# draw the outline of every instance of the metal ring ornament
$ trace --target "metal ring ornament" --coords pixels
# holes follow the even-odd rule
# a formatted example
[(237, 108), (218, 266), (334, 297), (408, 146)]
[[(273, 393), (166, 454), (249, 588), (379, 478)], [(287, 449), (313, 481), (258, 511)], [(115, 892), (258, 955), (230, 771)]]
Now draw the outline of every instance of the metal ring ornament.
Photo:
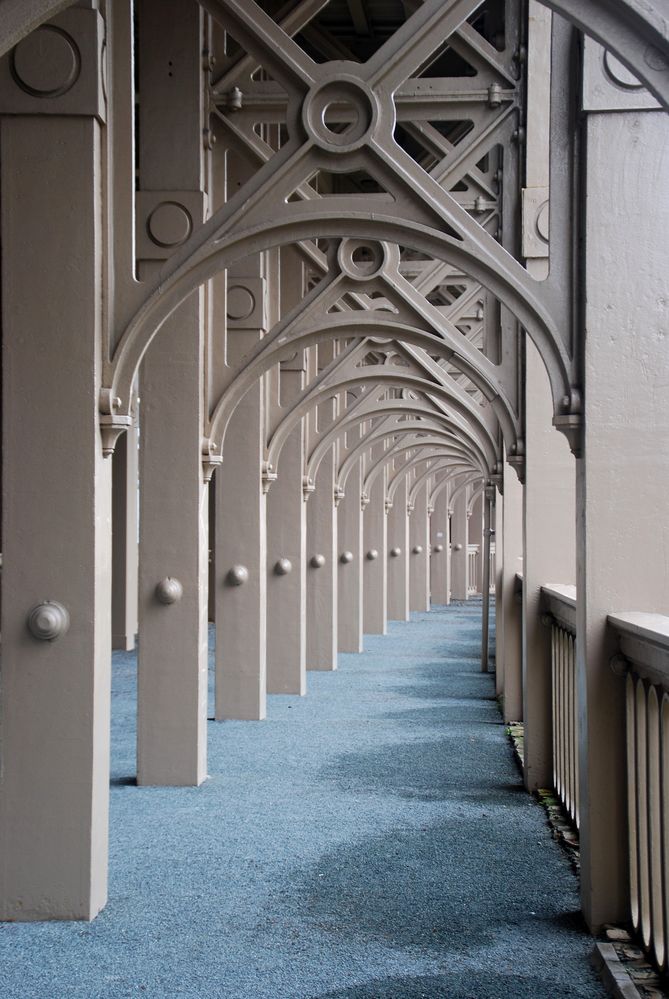
[(68, 631), (70, 624), (69, 612), (62, 604), (56, 601), (44, 601), (32, 608), (27, 618), (27, 627), (35, 639), (42, 641), (52, 641), (62, 636)]

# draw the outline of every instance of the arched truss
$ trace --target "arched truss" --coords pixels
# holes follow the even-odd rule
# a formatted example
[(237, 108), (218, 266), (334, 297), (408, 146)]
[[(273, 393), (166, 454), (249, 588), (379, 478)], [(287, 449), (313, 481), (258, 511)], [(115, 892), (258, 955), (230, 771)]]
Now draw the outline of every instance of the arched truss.
[(451, 507), (451, 505), (470, 484), (474, 481), (477, 481), (474, 479), (469, 481), (459, 484), (457, 488), (454, 490), (453, 494), (449, 499), (449, 510)]
[[(429, 505), (433, 506), (441, 492), (448, 486), (452, 479), (464, 474), (468, 476), (460, 485), (464, 485), (465, 487), (471, 483), (482, 479), (478, 472), (471, 473), (471, 469), (454, 473), (448, 473), (443, 478), (436, 482), (430, 495)], [(451, 513), (450, 504), (452, 497), (449, 497), (449, 513)]]
[[(665, 108), (669, 110), (669, 26), (664, 3), (660, 0), (648, 0), (642, 3), (634, 0), (540, 0), (543, 4), (564, 17), (608, 49), (635, 74)], [(0, 55), (6, 53), (24, 37), (37, 27), (71, 6), (74, 0), (7, 0), (0, 0), (0, 18), (2, 25), (0, 36)], [(481, 5), (479, 0), (469, 0), (458, 6), (459, 21), (463, 21)]]
[(454, 468), (453, 463), (436, 460), (433, 467), (428, 468), (420, 475), (416, 479), (411, 487), (410, 502), (414, 504), (418, 493), (425, 483), (430, 484), (430, 480), (435, 478), (432, 491), (428, 493), (428, 509), (431, 513), (433, 509), (431, 499), (437, 484), (436, 478), (437, 472), (446, 471), (447, 475), (453, 473)]
[[(350, 473), (361, 456), (370, 446), (392, 438), (398, 438), (398, 450), (422, 450), (436, 447), (443, 448), (446, 454), (456, 460), (467, 460), (473, 465), (477, 465), (480, 459), (475, 449), (454, 438), (448, 431), (435, 429), (430, 432), (423, 438), (408, 430), (404, 432), (390, 429), (385, 432), (381, 431), (368, 441), (360, 441), (343, 459), (338, 471), (337, 484), (337, 491), (340, 496), (344, 494), (346, 481)], [(378, 460), (390, 458), (390, 454), (386, 452)], [(393, 458), (398, 452), (393, 452)]]
[(485, 464), (492, 472), (499, 460), (496, 440), (488, 428), (475, 414), (454, 397), (448, 388), (415, 376), (403, 374), (398, 370), (389, 372), (384, 368), (373, 370), (371, 366), (353, 375), (349, 375), (342, 380), (325, 385), (319, 384), (309, 389), (300, 397), (286, 414), (274, 432), (267, 448), (267, 464), (270, 469), (276, 469), (281, 451), (286, 441), (297, 424), (310, 410), (338, 393), (356, 389), (399, 388), (427, 394), (441, 400), (459, 419), (461, 429), (473, 440), (478, 440), (479, 446), (485, 457)]
[[(455, 435), (462, 430), (445, 417), (434, 410), (409, 401), (388, 400), (386, 404), (380, 402), (375, 410), (362, 412), (346, 410), (342, 416), (329, 427), (313, 447), (306, 464), (306, 480), (312, 485), (315, 481), (320, 464), (334, 443), (348, 430), (371, 419), (378, 421), (375, 429), (385, 428), (389, 432), (398, 432), (410, 426), (415, 430), (429, 430), (439, 426), (450, 428)], [(387, 422), (389, 417), (414, 417), (415, 421), (392, 424)], [(424, 422), (418, 424), (419, 419)]]
[(484, 484), (472, 491), (469, 499), (467, 508), (468, 516), (472, 516), (474, 504), (478, 498), (480, 496), (484, 495), (485, 484)]
[[(260, 340), (218, 401), (210, 420), (210, 438), (217, 442), (222, 441), (232, 414), (239, 401), (259, 377), (292, 352), (323, 342), (365, 337), (369, 342), (369, 349), (383, 349), (398, 344), (409, 344), (449, 360), (453, 349), (437, 335), (397, 320), (389, 314), (370, 313), (345, 313), (329, 316), (327, 326), (319, 326), (301, 331), (298, 337), (274, 336)], [(484, 364), (472, 379), (489, 403), (499, 423), (508, 452), (515, 453), (520, 436), (520, 427), (518, 417), (510, 403), (503, 395), (499, 385), (495, 385), (488, 376), (484, 382), (482, 375)], [(446, 373), (442, 372), (442, 377), (447, 378)], [(487, 361), (481, 354), (481, 361)]]
[[(453, 457), (444, 444), (431, 445), (426, 443), (425, 446), (413, 447), (407, 445), (406, 449), (414, 452), (406, 463), (398, 468), (389, 479), (387, 486), (387, 495), (386, 504), (390, 507), (394, 501), (394, 497), (399, 485), (409, 472), (429, 461), (437, 460), (442, 458), (455, 468), (459, 464), (464, 468), (468, 466), (464, 462), (453, 461)], [(472, 462), (468, 467), (472, 468)]]
[[(144, 353), (167, 317), (194, 289), (241, 257), (278, 245), (318, 237), (374, 238), (405, 245), (463, 268), (508, 307), (535, 342), (549, 373), (556, 424), (573, 428), (579, 423), (580, 397), (574, 365), (542, 295), (523, 267), (426, 172), (417, 181), (414, 161), (393, 139), (395, 116), (393, 96), (398, 87), (480, 4), (480, 0), (429, 0), (364, 64), (343, 62), (317, 64), (253, 0), (202, 0), (202, 5), (286, 88), (288, 141), (223, 208), (216, 212), (167, 262), (155, 279), (137, 288), (137, 307), (118, 339), (104, 345), (104, 386), (99, 405), (108, 431), (125, 426), (130, 411), (131, 387)], [(668, 107), (669, 103), (669, 44), (667, 20), (659, 3), (630, 0), (547, 0), (548, 5), (606, 46)], [(358, 203), (344, 197), (333, 207), (287, 202), (290, 195), (314, 167), (341, 171), (371, 166), (395, 201), (391, 214), (361, 210)], [(36, 0), (21, 11), (21, 0), (1, 0), (3, 17), (2, 51), (69, 4)], [(337, 99), (347, 101), (356, 111), (358, 122), (341, 137), (330, 133), (321, 119), (325, 105)], [(272, 191), (272, 222), (267, 224), (267, 192)]]
[[(385, 468), (397, 458), (407, 453), (416, 451), (416, 442), (400, 441), (393, 448), (377, 459), (376, 463), (366, 472), (363, 484), (362, 495), (365, 501), (369, 499), (370, 491), (375, 481)], [(461, 471), (470, 471), (473, 464), (471, 460), (456, 462), (449, 459), (450, 467)], [(400, 473), (409, 469), (409, 462), (398, 468), (396, 472)], [(423, 461), (427, 459), (423, 454), (419, 461)], [(482, 473), (479, 469), (476, 474), (480, 477)]]

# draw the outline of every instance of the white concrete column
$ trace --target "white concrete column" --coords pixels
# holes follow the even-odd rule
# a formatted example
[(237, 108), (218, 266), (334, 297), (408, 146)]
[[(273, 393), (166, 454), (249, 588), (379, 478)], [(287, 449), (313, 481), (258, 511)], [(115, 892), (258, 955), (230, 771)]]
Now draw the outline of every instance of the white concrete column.
[(503, 716), (505, 722), (523, 721), (522, 668), (521, 600), (516, 578), (518, 573), (523, 571), (523, 528), (522, 524), (523, 488), (514, 470), (505, 465), (504, 470), (504, 496), (498, 498), (498, 511), (496, 536), (498, 565), (496, 604), (498, 617), (503, 627), (497, 631), (497, 648), (496, 661), (498, 677), (503, 681), (503, 688), (497, 692), (503, 694)]
[[(363, 629), (365, 634), (385, 634), (387, 630), (387, 519), (385, 507), (386, 483), (386, 471), (385, 469), (374, 479), (369, 492), (368, 502), (363, 512), (363, 616), (364, 624)], [(375, 459), (380, 459), (382, 452), (381, 448), (374, 455)]]
[(450, 596), (449, 563), (450, 559), (449, 540), (448, 487), (444, 487), (437, 496), (434, 502), (434, 508), (430, 518), (430, 535), (431, 541), (430, 574), (431, 604), (439, 606), (447, 606), (450, 602)]
[(608, 664), (617, 647), (606, 624), (606, 614), (618, 611), (666, 612), (669, 589), (669, 523), (666, 512), (669, 483), (669, 409), (667, 405), (669, 265), (667, 249), (669, 226), (669, 121), (662, 111), (618, 111), (614, 113), (592, 113), (587, 118), (585, 320), (585, 428), (583, 458), (578, 461), (577, 549), (578, 553), (577, 657), (580, 734), (581, 827), (581, 895), (584, 914), (593, 931), (606, 922), (629, 919), (626, 862), (624, 678), (615, 675)]
[[(305, 432), (301, 419), (283, 446), (278, 463), (278, 478), (271, 486), (267, 499), (267, 692), (304, 695), (306, 691), (306, 595), (307, 513), (303, 490), (305, 455)], [(293, 360), (281, 363), (280, 382), (280, 405), (287, 408), (299, 395), (304, 385), (305, 359), (303, 350)]]
[(525, 408), (526, 432), (526, 472), (523, 493), (523, 647), (522, 651), (525, 779), (528, 790), (551, 786), (552, 779), (551, 656), (551, 630), (541, 622), (541, 586), (548, 583), (574, 584), (575, 578), (575, 530), (574, 459), (564, 436), (555, 432), (552, 423), (553, 409), (547, 373), (534, 344), (527, 338), (526, 351)]
[(455, 499), (452, 505), (451, 528), (451, 595), (454, 600), (468, 600), (469, 565), (468, 554), (468, 531), (467, 498), (466, 491), (464, 488)]
[[(266, 718), (266, 660), (267, 580), (266, 499), (262, 479), (262, 464), (265, 440), (265, 393), (263, 380), (259, 379), (243, 396), (233, 414), (223, 444), (223, 463), (215, 473), (216, 528), (215, 535), (216, 719), (260, 720)], [(228, 328), (229, 363), (234, 369), (260, 336), (259, 331)], [(244, 277), (232, 276), (228, 282), (235, 287), (245, 287)]]
[(430, 528), (428, 512), (428, 485), (426, 481), (418, 491), (409, 518), (409, 530), (410, 552), (409, 556), (410, 578), (410, 611), (430, 611), (430, 568), (429, 564), (430, 536)]
[(483, 493), (481, 493), (473, 503), (468, 528), (468, 543), (478, 545), (478, 556), (476, 562), (476, 580), (469, 581), (476, 586), (477, 593), (482, 594), (483, 562), (483, 552), (484, 504)]
[(403, 477), (394, 493), (393, 503), (387, 514), (387, 546), (388, 550), (387, 573), (388, 597), (388, 619), (406, 621), (410, 618), (409, 595), (409, 553), (410, 547), (408, 511), (407, 513), (408, 487), (407, 476)]
[[(0, 918), (9, 920), (92, 919), (107, 901), (111, 617), (111, 460), (103, 458), (99, 428), (100, 344), (103, 303), (103, 231), (101, 129), (94, 111), (82, 106), (79, 116), (59, 114), (57, 98), (51, 99), (51, 113), (16, 87), (22, 113), (1, 118), (3, 388), (2, 511), (3, 562), (2, 595), (2, 658), (0, 816)], [(21, 73), (39, 86), (47, 69), (58, 72), (61, 48), (51, 49), (51, 33), (43, 32), (22, 52)], [(77, 21), (83, 73), (99, 84), (97, 55), (102, 29), (95, 11), (69, 11)], [(33, 637), (26, 624), (30, 611), (45, 600), (59, 602), (69, 614), (69, 630), (50, 641)]]
[[(140, 480), (139, 603), (140, 637), (138, 668), (137, 781), (143, 785), (199, 785), (206, 777), (208, 569), (208, 490), (202, 472), (204, 324), (203, 290), (193, 292), (166, 322), (148, 350), (140, 372), (141, 427)], [(138, 196), (139, 227), (149, 238), (139, 244), (140, 278), (156, 270), (170, 251), (164, 244), (181, 242), (183, 211), (195, 214), (194, 225), (203, 220), (202, 115), (197, 113), (202, 101), (202, 12), (196, 7), (172, 4), (167, 18), (163, 0), (143, 0), (139, 11), (138, 32), (140, 51), (139, 158), (140, 192)], [(162, 603), (158, 587), (168, 578), (179, 580), (183, 596), (175, 603)]]
[[(346, 479), (345, 492), (337, 508), (338, 522), (338, 646), (339, 652), (363, 652), (363, 513), (361, 503), (362, 481), (362, 459), (359, 458)], [(347, 443), (354, 448), (359, 434), (355, 430), (347, 435)]]
[(335, 670), (337, 665), (338, 573), (337, 512), (334, 500), (335, 473), (337, 464), (335, 443), (319, 465), (314, 485), (315, 489), (307, 501), (307, 553), (306, 557), (307, 599), (307, 643), (306, 664), (308, 670)]
[(118, 439), (112, 461), (112, 648), (128, 651), (134, 649), (138, 625), (138, 483), (138, 429), (136, 424)]

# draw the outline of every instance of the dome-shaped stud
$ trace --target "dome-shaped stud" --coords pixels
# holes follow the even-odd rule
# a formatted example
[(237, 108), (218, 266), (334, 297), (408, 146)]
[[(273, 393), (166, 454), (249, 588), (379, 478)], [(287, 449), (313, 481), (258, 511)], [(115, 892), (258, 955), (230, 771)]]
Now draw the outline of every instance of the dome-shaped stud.
[(310, 562), (311, 567), (315, 569), (322, 568), (325, 564), (326, 560), (324, 555), (320, 554), (316, 554), (311, 557)]
[(249, 578), (249, 571), (244, 565), (238, 564), (232, 567), (228, 572), (226, 578), (227, 584), (231, 586), (240, 586), (247, 582)]
[(56, 601), (44, 601), (33, 608), (30, 612), (27, 619), (27, 626), (34, 638), (43, 641), (51, 641), (64, 635), (68, 630), (70, 623), (69, 613), (63, 605)]
[(164, 605), (170, 605), (179, 602), (183, 596), (183, 585), (178, 579), (171, 577), (166, 577), (157, 584), (155, 588), (155, 595), (157, 600)]
[(350, 564), (353, 560), (354, 556), (352, 552), (347, 550), (342, 553), (340, 557), (340, 562), (343, 564)]
[(289, 574), (292, 570), (292, 563), (287, 557), (283, 557), (278, 559), (274, 566), (274, 571), (275, 575), (283, 576)]
[(394, 558), (399, 557), (402, 553), (402, 551), (400, 547), (395, 547), (390, 550), (390, 555)]
[(439, 543), (438, 543), (433, 546), (433, 552), (436, 553), (441, 553), (443, 550), (443, 544)]
[(424, 548), (420, 545), (415, 545), (412, 550), (414, 554), (418, 555), (422, 554)]
[(463, 547), (461, 543), (457, 543), (452, 546), (454, 551), (461, 551)]
[(374, 549), (370, 549), (367, 553), (366, 557), (370, 561), (376, 560), (377, 559), (379, 554), (378, 550)]

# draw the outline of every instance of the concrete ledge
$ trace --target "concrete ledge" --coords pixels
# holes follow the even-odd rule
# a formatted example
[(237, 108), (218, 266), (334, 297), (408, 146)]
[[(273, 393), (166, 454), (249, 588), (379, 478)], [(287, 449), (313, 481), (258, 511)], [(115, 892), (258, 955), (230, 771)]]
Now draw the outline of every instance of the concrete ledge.
[(641, 995), (619, 958), (612, 943), (596, 942), (591, 960), (594, 966), (600, 974), (604, 985), (611, 994), (618, 999), (642, 999)]

